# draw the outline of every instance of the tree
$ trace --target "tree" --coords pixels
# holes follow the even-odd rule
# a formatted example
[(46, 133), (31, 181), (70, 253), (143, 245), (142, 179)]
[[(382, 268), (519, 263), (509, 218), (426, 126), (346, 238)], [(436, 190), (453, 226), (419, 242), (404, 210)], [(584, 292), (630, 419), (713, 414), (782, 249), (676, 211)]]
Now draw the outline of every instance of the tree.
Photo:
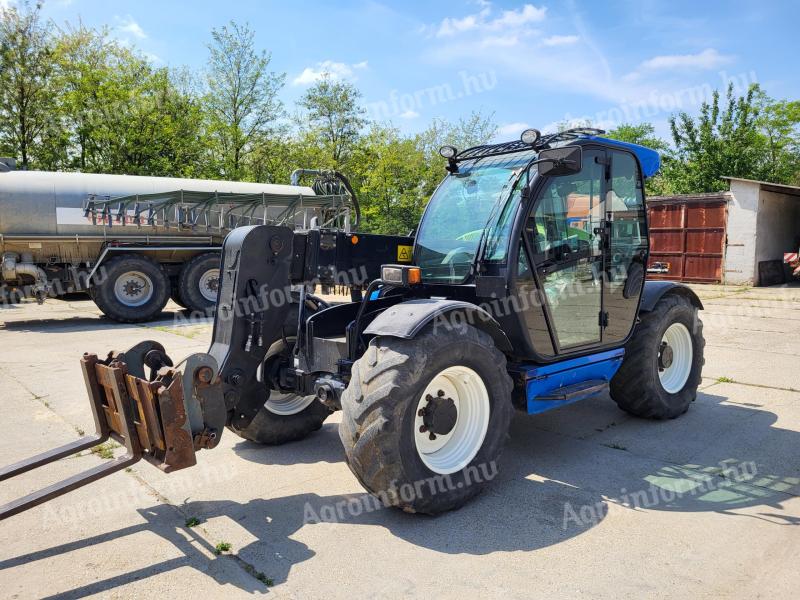
[(25, 2), (20, 9), (14, 7), (0, 8), (0, 145), (4, 153), (11, 153), (20, 159), (22, 168), (29, 168), (42, 137), (53, 124), (51, 118), (54, 106), (54, 94), (51, 77), (54, 66), (52, 46), (46, 28), (41, 24), (40, 16), (42, 5)]
[(772, 182), (792, 184), (800, 184), (800, 101), (776, 101), (770, 98), (766, 94), (762, 94), (760, 98), (761, 111), (757, 122), (763, 137), (762, 142), (762, 151), (764, 159), (764, 163), (759, 179)]
[(623, 123), (607, 132), (604, 136), (609, 138), (640, 145), (659, 151), (661, 153), (666, 153), (670, 150), (668, 143), (656, 135), (654, 126), (650, 123), (643, 123), (637, 124)]
[(212, 31), (212, 42), (208, 46), (210, 54), (208, 65), (207, 82), (208, 92), (204, 100), (209, 122), (209, 130), (215, 146), (219, 175), (236, 180), (246, 177), (245, 161), (254, 150), (257, 142), (273, 133), (276, 122), (283, 114), (282, 104), (278, 98), (278, 93), (284, 84), (285, 75), (269, 71), (271, 55), (264, 51), (258, 52), (255, 47), (254, 32), (246, 25), (240, 25), (232, 21), (228, 25)]
[(360, 91), (350, 82), (334, 80), (329, 74), (324, 74), (314, 85), (309, 88), (297, 104), (306, 111), (299, 118), (301, 129), (315, 136), (324, 152), (328, 167), (342, 169), (346, 163), (361, 132), (367, 122), (365, 117), (366, 111), (359, 103), (362, 96)]
[(361, 204), (365, 230), (379, 233), (406, 234), (416, 227), (428, 198), (424, 188), (424, 177), (427, 166), (424, 156), (412, 138), (402, 136), (397, 129), (387, 125), (373, 124), (367, 134), (363, 136), (355, 149), (351, 168), (352, 180)]
[(725, 105), (720, 106), (720, 95), (717, 90), (713, 93), (711, 102), (704, 102), (696, 119), (683, 112), (670, 118), (670, 123), (677, 161), (665, 166), (664, 175), (675, 193), (694, 193), (719, 191), (727, 187), (722, 177), (729, 176), (755, 179), (759, 175), (762, 158), (760, 151), (762, 147), (758, 125), (759, 121), (759, 107), (757, 101), (759, 90), (757, 85), (752, 85), (743, 96), (735, 97), (732, 83), (727, 89)]

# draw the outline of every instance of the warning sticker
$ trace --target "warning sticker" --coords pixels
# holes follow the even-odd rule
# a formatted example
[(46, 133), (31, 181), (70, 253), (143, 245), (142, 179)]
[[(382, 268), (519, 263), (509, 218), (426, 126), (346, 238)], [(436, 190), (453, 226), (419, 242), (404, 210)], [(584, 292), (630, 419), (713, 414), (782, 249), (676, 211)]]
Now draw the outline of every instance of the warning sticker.
[(398, 245), (397, 250), (397, 258), (398, 262), (411, 262), (412, 258), (412, 246), (402, 245)]

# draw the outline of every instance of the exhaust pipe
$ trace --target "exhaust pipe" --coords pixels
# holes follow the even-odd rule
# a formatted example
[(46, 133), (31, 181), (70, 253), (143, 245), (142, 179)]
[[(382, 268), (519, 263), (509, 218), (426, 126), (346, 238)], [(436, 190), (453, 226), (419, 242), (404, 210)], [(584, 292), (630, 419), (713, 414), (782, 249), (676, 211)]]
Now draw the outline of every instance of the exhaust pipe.
[(2, 257), (2, 278), (6, 281), (18, 281), (21, 275), (28, 276), (34, 279), (33, 289), (33, 293), (38, 303), (42, 304), (49, 293), (51, 288), (44, 270), (32, 263), (32, 256), (23, 256), (22, 262), (18, 262), (20, 259), (19, 255), (13, 252), (5, 252)]

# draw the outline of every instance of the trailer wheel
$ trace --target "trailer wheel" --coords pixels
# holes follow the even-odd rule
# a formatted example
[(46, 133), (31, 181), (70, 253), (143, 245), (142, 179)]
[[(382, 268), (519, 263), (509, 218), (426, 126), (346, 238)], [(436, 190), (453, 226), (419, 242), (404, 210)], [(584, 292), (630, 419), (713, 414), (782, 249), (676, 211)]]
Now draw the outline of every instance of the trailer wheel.
[(658, 419), (673, 419), (686, 412), (691, 402), (695, 400), (704, 362), (703, 353), (705, 344), (702, 323), (697, 314), (697, 310), (686, 298), (672, 294), (660, 299), (653, 311), (642, 314), (641, 320), (626, 347), (623, 363), (611, 382), (611, 395), (621, 409), (638, 417)]
[(144, 255), (123, 254), (112, 258), (103, 264), (103, 280), (93, 287), (93, 300), (103, 313), (115, 321), (131, 323), (148, 321), (160, 314), (169, 299), (170, 287), (169, 278), (162, 266), (154, 260)]
[(189, 260), (182, 268), (178, 283), (178, 295), (180, 299), (180, 304), (190, 310), (204, 313), (213, 311), (216, 305), (220, 276), (220, 254), (213, 252), (198, 255)]
[[(311, 433), (320, 429), (331, 411), (313, 395), (306, 396), (269, 389), (265, 382), (265, 402), (247, 428), (241, 430), (231, 427), (232, 431), (242, 438), (264, 445), (278, 445), (302, 439)], [(267, 352), (261, 377), (264, 381), (268, 376), (267, 371), (271, 362), (291, 353), (294, 337), (287, 338), (288, 344), (282, 340), (275, 342)]]
[(374, 338), (363, 356), (353, 364), (351, 381), (342, 398), (342, 420), (339, 430), (349, 467), (364, 487), (384, 503), (407, 511), (433, 514), (458, 508), (480, 492), (497, 473), (496, 463), (506, 440), (512, 412), (511, 394), (512, 382), (506, 370), (506, 357), (495, 347), (490, 336), (470, 325), (436, 332), (432, 326), (412, 340), (384, 337)]

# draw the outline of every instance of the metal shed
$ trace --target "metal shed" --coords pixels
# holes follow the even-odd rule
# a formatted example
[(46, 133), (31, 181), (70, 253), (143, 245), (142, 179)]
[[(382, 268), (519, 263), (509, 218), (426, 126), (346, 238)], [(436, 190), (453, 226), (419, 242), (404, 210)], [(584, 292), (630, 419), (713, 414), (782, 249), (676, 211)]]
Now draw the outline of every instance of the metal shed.
[(653, 197), (648, 199), (649, 233), (651, 249), (648, 278), (693, 282), (719, 283), (723, 278), (723, 269), (728, 198), (728, 193), (715, 193), (666, 197)]
[(789, 280), (791, 275), (783, 264), (783, 253), (797, 252), (800, 245), (800, 187), (730, 177), (726, 177), (730, 184), (729, 192), (648, 198), (651, 252), (648, 277), (691, 282), (722, 283), (736, 285), (769, 285)]

